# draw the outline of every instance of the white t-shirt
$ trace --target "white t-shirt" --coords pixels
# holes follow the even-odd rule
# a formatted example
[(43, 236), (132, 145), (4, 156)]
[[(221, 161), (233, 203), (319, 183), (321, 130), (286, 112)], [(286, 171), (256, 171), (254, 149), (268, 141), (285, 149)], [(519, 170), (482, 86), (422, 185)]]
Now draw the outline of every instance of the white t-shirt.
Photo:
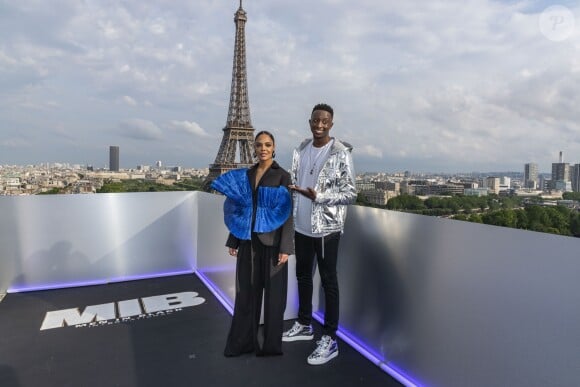
[[(333, 139), (320, 148), (314, 147), (312, 141), (301, 151), (300, 164), (297, 176), (298, 180), (296, 184), (303, 189), (309, 187), (314, 189), (320, 172), (329, 155), (334, 140)], [(303, 195), (297, 193), (296, 200), (297, 209), (295, 221), (295, 230), (304, 235), (315, 237), (320, 237), (326, 234), (319, 233), (319, 234), (312, 233), (312, 201)]]

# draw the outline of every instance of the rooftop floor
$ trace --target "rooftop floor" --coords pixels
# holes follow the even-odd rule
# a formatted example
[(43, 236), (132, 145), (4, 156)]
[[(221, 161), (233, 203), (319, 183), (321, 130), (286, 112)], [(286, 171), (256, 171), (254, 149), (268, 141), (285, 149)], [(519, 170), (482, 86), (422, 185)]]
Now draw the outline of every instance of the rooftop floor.
[[(306, 358), (315, 344), (311, 342), (284, 343), (284, 356), (263, 358), (250, 354), (235, 358), (225, 358), (222, 354), (231, 319), (229, 314), (195, 274), (92, 286), (22, 293), (9, 293), (0, 304), (0, 385), (4, 387), (69, 386), (137, 386), (300, 386), (400, 386), (400, 384), (345, 343), (340, 341), (340, 357), (323, 366), (313, 367), (306, 364)], [(41, 330), (47, 312), (77, 308), (81, 314), (88, 305), (98, 305), (183, 292), (195, 292), (206, 302), (172, 311), (164, 311), (80, 326), (68, 326)]]

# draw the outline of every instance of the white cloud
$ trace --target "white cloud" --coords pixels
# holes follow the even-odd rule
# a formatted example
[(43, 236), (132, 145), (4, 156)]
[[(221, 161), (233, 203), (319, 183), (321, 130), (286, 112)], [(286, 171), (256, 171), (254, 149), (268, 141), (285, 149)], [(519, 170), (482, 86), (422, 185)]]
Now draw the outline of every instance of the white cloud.
[(172, 128), (193, 135), (197, 137), (209, 137), (208, 133), (196, 122), (185, 121), (181, 121), (173, 120), (170, 124)]
[(0, 142), (0, 147), (7, 148), (17, 149), (24, 148), (31, 148), (32, 146), (31, 142), (29, 140), (22, 138), (8, 138), (1, 141)]
[(157, 126), (157, 125), (150, 121), (141, 119), (131, 119), (123, 121), (119, 125), (120, 131), (120, 135), (131, 138), (139, 140), (145, 140), (149, 141), (154, 140), (161, 140), (164, 138), (163, 133)]
[(123, 96), (122, 99), (124, 103), (130, 106), (136, 106), (138, 105), (137, 101), (133, 98), (129, 96)]
[(382, 150), (379, 148), (373, 145), (365, 145), (358, 149), (357, 147), (357, 153), (359, 153), (370, 156), (371, 157), (378, 158), (382, 158), (383, 154)]

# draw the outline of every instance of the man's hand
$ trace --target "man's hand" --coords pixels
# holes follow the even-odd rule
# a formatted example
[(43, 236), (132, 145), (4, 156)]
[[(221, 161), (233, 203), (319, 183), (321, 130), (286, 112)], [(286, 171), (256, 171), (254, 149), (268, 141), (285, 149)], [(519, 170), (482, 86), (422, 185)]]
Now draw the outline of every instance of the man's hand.
[(306, 187), (308, 188), (304, 189), (296, 185), (290, 185), (289, 188), (305, 196), (313, 201), (316, 199), (316, 195), (317, 195), (316, 191), (312, 188), (310, 187)]
[(232, 256), (236, 257), (237, 255), (237, 249), (231, 248), (229, 248), (229, 254)]
[(287, 262), (289, 256), (288, 254), (280, 253), (279, 254), (278, 265), (282, 265)]

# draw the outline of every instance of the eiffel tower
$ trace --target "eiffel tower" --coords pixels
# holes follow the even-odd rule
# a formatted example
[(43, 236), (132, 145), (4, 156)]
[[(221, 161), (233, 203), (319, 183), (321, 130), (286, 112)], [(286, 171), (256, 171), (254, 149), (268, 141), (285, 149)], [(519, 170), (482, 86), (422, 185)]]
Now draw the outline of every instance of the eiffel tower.
[[(245, 36), (245, 24), (247, 20), (246, 12), (242, 7), (242, 0), (240, 0), (240, 6), (235, 15), (234, 20), (236, 28), (232, 78), (229, 107), (226, 125), (223, 129), (223, 137), (214, 163), (209, 165), (209, 173), (203, 184), (203, 190), (211, 191), (210, 185), (213, 180), (222, 174), (232, 169), (248, 167), (252, 166), (254, 162), (252, 149), (254, 128), (251, 123), (247, 82)], [(236, 153), (239, 144), (239, 162), (236, 162)]]

